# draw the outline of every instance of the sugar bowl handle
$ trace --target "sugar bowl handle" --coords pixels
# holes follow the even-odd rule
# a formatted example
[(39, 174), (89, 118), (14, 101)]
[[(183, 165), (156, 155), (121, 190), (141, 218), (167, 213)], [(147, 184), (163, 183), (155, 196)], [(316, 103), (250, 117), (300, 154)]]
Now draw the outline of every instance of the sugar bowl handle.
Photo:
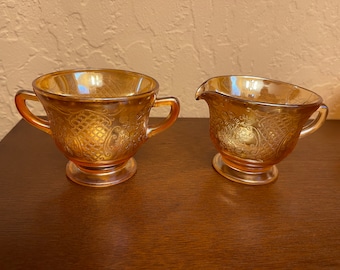
[(27, 106), (26, 101), (28, 100), (35, 101), (39, 101), (34, 92), (25, 90), (21, 90), (19, 91), (18, 91), (15, 97), (15, 103), (18, 110), (22, 117), (33, 126), (47, 133), (47, 134), (51, 134), (52, 133), (50, 127), (49, 121), (46, 120), (36, 116), (30, 110)]
[(163, 121), (159, 123), (154, 125), (150, 125), (147, 129), (147, 134), (148, 138), (149, 138), (163, 131), (171, 126), (177, 119), (179, 114), (180, 108), (179, 102), (177, 98), (173, 97), (166, 97), (164, 98), (160, 98), (155, 100), (153, 107), (170, 106), (170, 111), (168, 115)]
[(325, 121), (327, 117), (328, 113), (328, 108), (325, 104), (321, 104), (317, 111), (317, 115), (315, 119), (314, 119), (306, 125), (303, 128), (300, 134), (300, 137), (298, 138), (303, 138), (306, 136), (311, 134), (321, 127)]

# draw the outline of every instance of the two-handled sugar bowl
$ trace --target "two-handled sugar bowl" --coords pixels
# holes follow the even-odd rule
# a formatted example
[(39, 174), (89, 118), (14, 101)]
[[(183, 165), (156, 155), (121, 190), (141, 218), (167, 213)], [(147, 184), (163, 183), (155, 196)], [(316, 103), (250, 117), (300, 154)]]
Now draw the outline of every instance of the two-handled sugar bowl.
[[(159, 84), (154, 78), (138, 73), (129, 71), (109, 69), (89, 69), (85, 70), (66, 70), (43, 75), (33, 81), (33, 92), (23, 90), (18, 92), (15, 98), (16, 106), (22, 117), (35, 127), (51, 135), (57, 146), (69, 161), (66, 167), (66, 175), (75, 182), (83, 185), (99, 187), (113, 185), (125, 181), (135, 174), (137, 166), (133, 157), (139, 148), (147, 139), (168, 128), (176, 121), (180, 109), (178, 100), (173, 97), (157, 98)], [(151, 109), (160, 106), (170, 106), (170, 113), (163, 121), (154, 125), (149, 125), (149, 117)], [(46, 111), (47, 119), (38, 117), (31, 112), (26, 103), (27, 100), (40, 101)]]

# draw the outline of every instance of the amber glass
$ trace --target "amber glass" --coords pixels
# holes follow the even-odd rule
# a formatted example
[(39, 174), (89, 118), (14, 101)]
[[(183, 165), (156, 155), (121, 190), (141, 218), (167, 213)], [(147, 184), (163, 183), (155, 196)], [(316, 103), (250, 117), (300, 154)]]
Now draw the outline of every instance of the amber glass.
[[(253, 185), (265, 184), (276, 180), (278, 176), (278, 171), (275, 165), (284, 159), (294, 148), (299, 139), (317, 130), (326, 120), (328, 109), (322, 102), (322, 98), (314, 92), (291, 84), (258, 77), (244, 76), (222, 76), (209, 79), (200, 86), (196, 93), (196, 99), (203, 99), (208, 103), (210, 114), (210, 137), (218, 152), (213, 161), (213, 166), (220, 174), (229, 179), (238, 182)], [(317, 116), (312, 120), (308, 119), (317, 111)]]
[[(76, 70), (62, 71), (44, 75), (33, 81), (34, 92), (23, 90), (18, 92), (15, 99), (16, 105), (23, 118), (37, 128), (51, 135), (59, 149), (69, 160), (66, 169), (67, 176), (73, 181), (83, 185), (99, 187), (113, 185), (126, 180), (133, 176), (137, 168), (134, 156), (140, 146), (149, 138), (171, 126), (177, 119), (179, 112), (179, 102), (175, 97), (157, 98), (158, 88), (158, 81), (148, 76), (130, 71), (108, 70)], [(149, 126), (149, 115), (152, 107), (170, 106), (171, 110), (167, 118), (153, 126)], [(26, 100), (40, 100), (47, 114), (47, 120), (36, 116), (29, 110), (26, 104)]]

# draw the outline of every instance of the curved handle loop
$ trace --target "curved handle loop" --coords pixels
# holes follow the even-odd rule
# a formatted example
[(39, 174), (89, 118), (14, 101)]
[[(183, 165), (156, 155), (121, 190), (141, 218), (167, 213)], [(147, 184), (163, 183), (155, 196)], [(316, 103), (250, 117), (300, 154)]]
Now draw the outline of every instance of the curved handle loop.
[(299, 138), (303, 138), (311, 134), (321, 127), (325, 121), (327, 117), (328, 113), (328, 108), (325, 104), (321, 104), (317, 111), (318, 113), (317, 117), (310, 122), (306, 125), (303, 128), (300, 134)]
[(168, 115), (162, 122), (148, 127), (147, 130), (147, 137), (149, 138), (163, 131), (171, 126), (177, 119), (179, 114), (180, 108), (179, 102), (177, 98), (173, 97), (169, 97), (165, 98), (162, 98), (156, 99), (154, 105), (153, 103), (153, 107), (168, 106), (172, 107)]
[(43, 119), (33, 114), (28, 108), (26, 102), (26, 100), (39, 101), (34, 92), (25, 90), (22, 90), (18, 91), (15, 97), (15, 103), (18, 110), (22, 117), (33, 126), (47, 133), (48, 134), (52, 134), (50, 127), (49, 121)]

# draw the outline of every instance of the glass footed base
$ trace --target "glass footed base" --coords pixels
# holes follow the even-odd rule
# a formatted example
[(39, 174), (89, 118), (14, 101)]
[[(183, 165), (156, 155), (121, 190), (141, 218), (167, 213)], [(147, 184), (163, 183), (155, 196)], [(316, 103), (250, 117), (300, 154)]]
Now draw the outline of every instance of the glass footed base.
[(276, 166), (272, 166), (269, 170), (265, 172), (255, 173), (246, 172), (237, 170), (232, 168), (224, 163), (221, 154), (216, 154), (213, 159), (212, 163), (216, 171), (226, 178), (232, 181), (244, 184), (251, 185), (260, 185), (267, 184), (276, 180), (278, 176), (278, 170)]
[(103, 169), (99, 168), (80, 168), (71, 161), (68, 162), (66, 168), (66, 174), (68, 178), (74, 182), (85, 186), (96, 187), (105, 187), (118, 184), (127, 180), (133, 176), (136, 172), (137, 168), (136, 162), (134, 158), (130, 158), (127, 162), (120, 166), (115, 166), (110, 169), (106, 168)]

